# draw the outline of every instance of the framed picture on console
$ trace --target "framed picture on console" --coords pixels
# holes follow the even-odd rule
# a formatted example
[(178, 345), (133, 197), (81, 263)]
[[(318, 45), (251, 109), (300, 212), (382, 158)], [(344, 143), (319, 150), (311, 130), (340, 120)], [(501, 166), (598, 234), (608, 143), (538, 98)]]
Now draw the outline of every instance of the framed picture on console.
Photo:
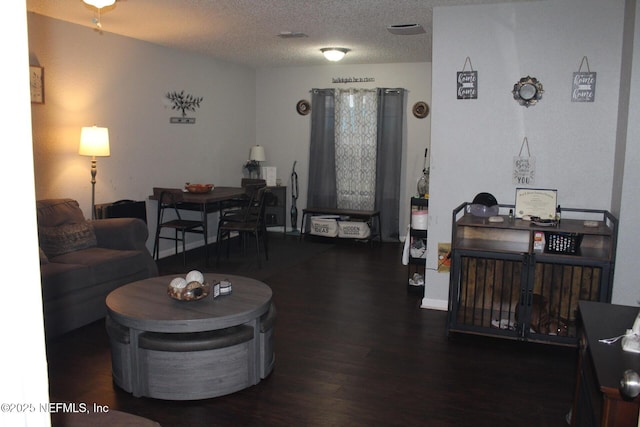
[(44, 104), (44, 71), (43, 67), (35, 66), (30, 66), (30, 87), (31, 103)]
[(515, 213), (517, 218), (522, 218), (525, 216), (539, 217), (541, 219), (555, 219), (557, 200), (557, 190), (553, 189), (519, 188), (516, 188), (516, 192)]

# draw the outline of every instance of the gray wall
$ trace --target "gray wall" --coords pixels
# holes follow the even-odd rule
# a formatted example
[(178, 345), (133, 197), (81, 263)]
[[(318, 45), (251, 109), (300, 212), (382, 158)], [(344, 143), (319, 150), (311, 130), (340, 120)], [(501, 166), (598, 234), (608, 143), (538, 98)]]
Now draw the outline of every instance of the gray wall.
[(618, 130), (617, 152), (615, 168), (616, 176), (614, 183), (614, 209), (618, 211), (620, 216), (620, 231), (614, 289), (614, 302), (627, 305), (637, 305), (640, 298), (637, 274), (637, 256), (640, 251), (638, 240), (638, 225), (640, 221), (640, 192), (638, 186), (640, 179), (640, 127), (637, 120), (640, 115), (640, 101), (636, 95), (640, 92), (640, 15), (635, 0), (626, 0), (625, 34), (622, 67), (620, 114)]

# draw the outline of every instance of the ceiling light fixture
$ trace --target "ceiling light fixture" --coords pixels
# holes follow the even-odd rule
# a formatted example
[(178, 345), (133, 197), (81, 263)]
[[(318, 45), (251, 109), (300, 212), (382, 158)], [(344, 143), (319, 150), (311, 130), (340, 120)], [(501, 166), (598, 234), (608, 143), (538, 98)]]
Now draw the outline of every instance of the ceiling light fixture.
[(117, 0), (83, 0), (83, 2), (89, 5), (96, 7), (97, 9), (101, 9), (101, 8), (113, 5), (116, 1)]
[(351, 50), (346, 48), (332, 47), (328, 48), (324, 48), (320, 49), (323, 54), (327, 60), (335, 62), (340, 60)]

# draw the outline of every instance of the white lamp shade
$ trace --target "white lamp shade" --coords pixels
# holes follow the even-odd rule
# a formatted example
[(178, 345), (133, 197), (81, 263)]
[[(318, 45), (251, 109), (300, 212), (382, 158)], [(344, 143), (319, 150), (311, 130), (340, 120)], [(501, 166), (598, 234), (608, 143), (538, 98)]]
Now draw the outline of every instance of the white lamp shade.
[(349, 50), (350, 49), (342, 48), (323, 48), (321, 50), (327, 60), (335, 62), (340, 61), (346, 54)]
[(103, 157), (110, 156), (109, 137), (108, 128), (92, 126), (94, 127), (82, 127), (81, 134), (79, 152), (80, 155), (89, 156), (98, 156)]
[(249, 160), (260, 161), (264, 161), (266, 160), (264, 147), (263, 147), (259, 145), (254, 145), (256, 146), (251, 147), (250, 153)]
[(83, 0), (84, 2), (85, 3), (93, 6), (99, 9), (105, 7), (110, 6), (114, 4), (116, 0)]

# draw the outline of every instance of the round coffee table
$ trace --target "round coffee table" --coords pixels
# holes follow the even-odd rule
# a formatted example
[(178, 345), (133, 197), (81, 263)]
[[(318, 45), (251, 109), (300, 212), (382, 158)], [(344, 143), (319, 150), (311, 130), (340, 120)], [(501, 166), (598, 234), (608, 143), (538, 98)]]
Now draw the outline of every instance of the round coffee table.
[(180, 301), (172, 299), (167, 293), (168, 285), (176, 275), (155, 277), (131, 283), (112, 291), (105, 299), (108, 311), (107, 326), (111, 341), (113, 378), (117, 385), (136, 396), (144, 396), (175, 400), (187, 400), (214, 397), (236, 391), (258, 383), (262, 376), (261, 365), (273, 363), (273, 346), (271, 342), (273, 329), (265, 330), (264, 321), (272, 309), (272, 291), (266, 284), (250, 278), (232, 275), (205, 274), (205, 282), (212, 283), (225, 279), (232, 283), (232, 294), (215, 298), (211, 295), (197, 301)]

